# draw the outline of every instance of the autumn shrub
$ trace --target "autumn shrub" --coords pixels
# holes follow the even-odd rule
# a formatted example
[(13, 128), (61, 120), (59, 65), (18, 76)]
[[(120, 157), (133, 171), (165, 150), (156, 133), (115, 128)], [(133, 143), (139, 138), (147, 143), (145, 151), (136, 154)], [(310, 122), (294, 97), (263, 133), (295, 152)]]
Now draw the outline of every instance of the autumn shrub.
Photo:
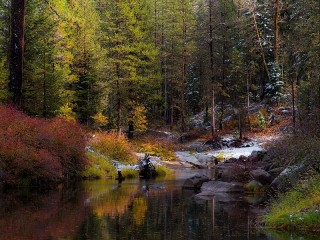
[(118, 161), (122, 163), (133, 163), (138, 162), (136, 158), (133, 154), (131, 149), (133, 149), (131, 145), (123, 134), (119, 134), (114, 132), (109, 132), (111, 133), (96, 133), (94, 137), (90, 140), (90, 146), (97, 152), (112, 160), (114, 160)]
[(58, 182), (64, 179), (78, 176), (83, 169), (86, 163), (85, 148), (85, 136), (80, 127), (76, 122), (68, 122), (62, 119), (56, 118), (51, 120), (47, 120), (36, 118), (32, 118), (18, 111), (11, 107), (0, 105), (0, 164), (1, 182), (5, 184), (14, 185), (28, 184), (29, 185), (43, 185)]
[(174, 149), (174, 145), (170, 142), (163, 139), (158, 138), (152, 135), (147, 135), (142, 137), (138, 140), (136, 140), (132, 143), (136, 146), (136, 151), (148, 154), (152, 156), (156, 156), (161, 158), (162, 160), (167, 161), (172, 161), (176, 160), (176, 157)]

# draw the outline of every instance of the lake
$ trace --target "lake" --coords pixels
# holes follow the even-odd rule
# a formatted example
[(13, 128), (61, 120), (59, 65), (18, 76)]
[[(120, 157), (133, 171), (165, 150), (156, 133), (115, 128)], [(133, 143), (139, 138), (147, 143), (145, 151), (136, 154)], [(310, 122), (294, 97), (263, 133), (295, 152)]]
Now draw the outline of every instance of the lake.
[[(176, 177), (146, 181), (138, 179), (126, 180), (120, 183), (114, 180), (84, 181), (80, 183), (60, 187), (56, 189), (41, 192), (28, 189), (11, 191), (1, 194), (0, 201), (0, 239), (11, 240), (70, 240), (87, 239), (94, 240), (143, 239), (171, 239), (175, 240), (184, 239), (270, 239), (303, 239), (307, 240), (320, 239), (320, 237), (303, 236), (295, 233), (268, 231), (261, 228), (258, 220), (265, 211), (265, 197), (249, 195), (221, 195), (209, 198), (196, 198), (194, 190), (182, 190), (184, 179), (196, 173), (195, 171), (185, 170), (177, 173)], [(212, 173), (207, 170), (201, 173), (211, 176)]]

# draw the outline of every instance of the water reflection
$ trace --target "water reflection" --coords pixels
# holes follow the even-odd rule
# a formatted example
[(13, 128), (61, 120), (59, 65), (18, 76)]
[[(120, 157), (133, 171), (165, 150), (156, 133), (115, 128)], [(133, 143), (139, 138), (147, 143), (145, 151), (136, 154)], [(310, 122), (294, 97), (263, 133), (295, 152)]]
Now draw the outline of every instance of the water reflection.
[(0, 198), (0, 239), (12, 240), (63, 239), (73, 240), (146, 239), (257, 239), (302, 239), (311, 240), (320, 238), (303, 236), (288, 233), (268, 232), (257, 230), (257, 220), (264, 210), (263, 196), (219, 195), (208, 198), (195, 198), (193, 191), (181, 190), (182, 180), (172, 180), (142, 181), (138, 180), (125, 181), (120, 184), (115, 181), (88, 181), (76, 186), (67, 187), (44, 193), (24, 192), (18, 192), (3, 194)]

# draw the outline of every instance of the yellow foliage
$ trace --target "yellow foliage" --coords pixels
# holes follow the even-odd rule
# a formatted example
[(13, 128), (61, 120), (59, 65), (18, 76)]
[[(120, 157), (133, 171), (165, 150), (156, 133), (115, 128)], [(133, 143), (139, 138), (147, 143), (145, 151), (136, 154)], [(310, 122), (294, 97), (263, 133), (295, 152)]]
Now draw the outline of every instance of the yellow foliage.
[(58, 116), (59, 116), (66, 119), (68, 121), (75, 121), (76, 119), (76, 115), (73, 111), (71, 105), (68, 103), (64, 104), (66, 105), (61, 106), (59, 110), (58, 111)]
[(112, 132), (110, 133), (96, 133), (96, 135), (90, 142), (90, 146), (96, 151), (108, 158), (112, 160), (115, 160), (124, 163), (134, 163), (138, 160), (136, 158), (131, 151), (131, 145), (123, 134), (120, 134)]
[(173, 161), (177, 158), (176, 157), (174, 150), (171, 147), (165, 144), (160, 142), (156, 143), (152, 143), (148, 142), (150, 143), (144, 143), (140, 145), (139, 153), (140, 152), (142, 152), (148, 154), (152, 156), (157, 156), (161, 158), (166, 161)]
[(139, 226), (140, 224), (141, 226), (144, 222), (146, 213), (148, 208), (147, 204), (147, 200), (145, 198), (141, 197), (137, 198), (135, 198), (133, 204), (133, 215), (134, 223)]
[(103, 127), (107, 125), (108, 123), (108, 118), (101, 113), (97, 113), (96, 115), (92, 117), (92, 118), (97, 126), (99, 127)]
[(134, 125), (134, 129), (139, 132), (142, 132), (147, 130), (147, 125), (148, 123), (146, 115), (147, 114), (147, 110), (142, 106), (138, 106), (134, 108), (134, 114), (132, 120)]
[(138, 186), (134, 186), (130, 185), (131, 186), (123, 186), (120, 188), (114, 189), (110, 189), (104, 193), (92, 196), (91, 206), (92, 204), (93, 212), (99, 217), (108, 216), (112, 218), (119, 216), (123, 214), (128, 210), (128, 206), (131, 205), (138, 190)]

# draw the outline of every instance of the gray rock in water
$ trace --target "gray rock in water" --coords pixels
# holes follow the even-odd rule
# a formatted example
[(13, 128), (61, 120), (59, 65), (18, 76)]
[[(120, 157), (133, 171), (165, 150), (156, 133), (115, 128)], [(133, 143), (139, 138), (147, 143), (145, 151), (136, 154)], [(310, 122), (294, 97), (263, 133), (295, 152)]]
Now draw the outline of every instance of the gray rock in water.
[(222, 172), (221, 177), (221, 181), (226, 182), (232, 182), (243, 181), (241, 180), (245, 179), (245, 171), (244, 167), (240, 165), (234, 164), (234, 165), (228, 168), (225, 168)]
[(271, 183), (273, 179), (271, 175), (267, 172), (264, 170), (259, 168), (259, 169), (254, 170), (250, 171), (250, 176), (251, 174), (252, 178), (261, 183), (264, 185), (267, 185)]
[(203, 175), (202, 176), (198, 175), (196, 175), (186, 180), (183, 186), (183, 188), (190, 189), (200, 189), (203, 183), (206, 182), (210, 181), (210, 180), (207, 176)]
[(245, 190), (242, 184), (235, 182), (230, 183), (219, 181), (210, 181), (208, 182), (203, 183), (201, 189), (201, 193), (198, 195), (213, 195), (217, 193), (241, 193), (245, 191)]

